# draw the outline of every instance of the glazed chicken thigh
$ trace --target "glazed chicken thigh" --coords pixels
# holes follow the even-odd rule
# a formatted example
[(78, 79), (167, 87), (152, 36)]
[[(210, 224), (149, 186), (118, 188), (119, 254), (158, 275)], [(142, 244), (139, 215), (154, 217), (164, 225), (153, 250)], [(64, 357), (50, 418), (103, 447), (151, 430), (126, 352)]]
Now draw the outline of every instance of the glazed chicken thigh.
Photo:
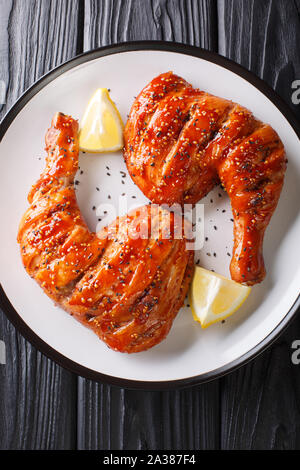
[(125, 144), (124, 155), (127, 166), (133, 180), (150, 200), (157, 203), (175, 204), (195, 203), (205, 196), (215, 185), (221, 183), (230, 197), (234, 221), (234, 249), (230, 268), (232, 279), (238, 282), (250, 285), (260, 282), (266, 276), (262, 252), (264, 233), (277, 204), (283, 184), (286, 162), (284, 147), (277, 134), (270, 126), (257, 120), (249, 110), (235, 103), (209, 94), (194, 88), (182, 78), (169, 72), (156, 77), (140, 92), (133, 105), (125, 129)]
[(30, 206), (24, 215), (20, 224), (18, 235), (22, 259), (27, 272), (38, 282), (48, 296), (82, 323), (93, 330), (112, 349), (129, 353), (138, 352), (150, 348), (165, 338), (179, 309), (182, 305), (190, 282), (193, 268), (193, 252), (186, 249), (186, 240), (182, 237), (174, 238), (182, 219), (156, 206), (144, 206), (120, 218), (97, 234), (89, 230), (79, 210), (74, 189), (74, 177), (78, 168), (78, 123), (69, 116), (57, 112), (46, 135), (46, 168), (29, 193), (28, 199)]

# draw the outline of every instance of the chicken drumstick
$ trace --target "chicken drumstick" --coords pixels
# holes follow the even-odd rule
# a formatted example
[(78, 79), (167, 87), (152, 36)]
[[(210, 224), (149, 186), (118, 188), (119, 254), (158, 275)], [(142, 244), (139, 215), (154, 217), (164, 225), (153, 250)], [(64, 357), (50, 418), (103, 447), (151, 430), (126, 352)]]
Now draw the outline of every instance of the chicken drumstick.
[[(193, 270), (193, 252), (186, 249), (186, 239), (174, 236), (178, 218), (157, 206), (145, 206), (120, 218), (97, 234), (90, 232), (78, 208), (73, 182), (78, 166), (78, 123), (69, 116), (59, 113), (53, 117), (52, 125), (46, 136), (46, 148), (47, 152), (46, 167), (40, 178), (33, 186), (28, 197), (30, 206), (24, 215), (20, 224), (18, 235), (23, 263), (27, 271), (53, 300), (86, 326), (90, 328), (114, 350), (131, 353), (146, 350), (163, 340), (168, 333), (173, 321), (185, 298)], [(138, 231), (143, 226), (143, 235), (137, 236)], [(149, 237), (154, 232), (155, 238)]]
[(178, 203), (195, 203), (205, 196), (216, 184), (221, 183), (230, 197), (234, 220), (234, 248), (230, 269), (232, 278), (238, 282), (250, 285), (260, 282), (266, 276), (262, 252), (264, 233), (277, 204), (283, 184), (286, 162), (284, 148), (276, 132), (268, 125), (257, 120), (249, 110), (235, 103), (209, 94), (194, 88), (182, 78), (168, 72), (153, 79), (141, 92), (134, 102), (125, 129), (125, 142), (124, 157), (133, 180), (152, 202), (169, 204)]

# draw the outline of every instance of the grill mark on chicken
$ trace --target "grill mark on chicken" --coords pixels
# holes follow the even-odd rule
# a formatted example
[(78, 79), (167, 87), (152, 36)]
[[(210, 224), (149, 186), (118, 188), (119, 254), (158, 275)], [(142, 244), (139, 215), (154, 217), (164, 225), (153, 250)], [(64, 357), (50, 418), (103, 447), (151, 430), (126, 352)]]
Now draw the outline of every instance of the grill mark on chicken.
[[(120, 218), (97, 234), (90, 232), (79, 211), (73, 183), (78, 166), (78, 123), (69, 116), (58, 113), (54, 117), (46, 136), (47, 157), (45, 170), (29, 192), (28, 199), (30, 206), (21, 220), (18, 235), (23, 263), (27, 271), (39, 284), (48, 296), (80, 322), (91, 329), (110, 347), (118, 351), (130, 353), (146, 350), (163, 340), (167, 334), (179, 309), (182, 305), (189, 285), (193, 268), (193, 251), (187, 252), (185, 239), (175, 239), (174, 234), (179, 216), (172, 214), (161, 208), (144, 206)], [(135, 230), (148, 221), (148, 236), (153, 228), (157, 228), (157, 238), (133, 239), (128, 236), (127, 230)], [(169, 218), (172, 222), (169, 237), (163, 238), (169, 230)]]
[[(265, 270), (262, 252), (264, 233), (278, 202), (284, 179), (286, 164), (284, 147), (276, 132), (268, 125), (255, 118), (250, 111), (240, 105), (196, 89), (172, 72), (167, 72), (153, 79), (140, 93), (133, 105), (125, 129), (125, 139), (124, 156), (128, 169), (135, 183), (152, 202), (163, 204), (186, 203), (195, 204), (220, 182), (230, 197), (234, 220), (234, 245), (230, 268), (232, 278), (238, 282), (251, 285), (262, 281), (265, 276)], [(142, 114), (144, 122), (143, 136), (139, 133)], [(179, 90), (172, 92), (172, 84), (180, 84)], [(154, 103), (151, 93), (155, 90), (156, 99)], [(166, 85), (168, 92), (164, 93)], [(151, 158), (155, 152), (155, 158)]]

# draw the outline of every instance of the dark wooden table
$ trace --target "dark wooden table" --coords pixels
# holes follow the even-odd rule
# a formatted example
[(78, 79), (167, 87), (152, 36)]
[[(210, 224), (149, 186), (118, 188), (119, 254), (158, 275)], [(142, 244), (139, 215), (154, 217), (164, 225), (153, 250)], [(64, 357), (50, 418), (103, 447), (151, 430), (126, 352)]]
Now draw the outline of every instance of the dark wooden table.
[[(257, 449), (300, 449), (300, 367), (291, 363), (291, 342), (300, 337), (300, 318), (296, 319), (278, 341), (258, 358), (234, 373), (211, 383), (182, 391), (160, 392), (130, 391), (92, 382), (71, 374), (46, 358), (20, 336), (1, 312), (0, 317), (0, 337), (6, 344), (7, 364), (0, 366), (0, 449)], [(0, 118), (28, 86), (50, 69), (81, 52), (120, 41), (151, 39), (183, 42), (219, 52), (243, 65), (268, 82), (285, 100), (300, 119), (300, 105), (293, 105), (291, 99), (293, 81), (300, 78), (300, 0), (58, 0), (0, 0), (0, 80), (4, 80), (7, 88), (6, 104), (0, 108)]]

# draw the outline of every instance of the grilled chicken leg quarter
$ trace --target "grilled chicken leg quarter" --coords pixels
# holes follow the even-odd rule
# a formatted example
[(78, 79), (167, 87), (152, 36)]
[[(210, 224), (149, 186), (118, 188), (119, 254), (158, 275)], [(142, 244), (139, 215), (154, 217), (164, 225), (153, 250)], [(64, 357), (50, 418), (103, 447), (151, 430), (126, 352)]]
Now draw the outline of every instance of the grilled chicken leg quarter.
[[(186, 240), (178, 235), (179, 218), (156, 206), (145, 206), (120, 218), (98, 234), (90, 232), (78, 208), (73, 182), (78, 166), (78, 123), (69, 116), (58, 113), (54, 117), (46, 136), (46, 168), (29, 193), (28, 199), (30, 206), (21, 220), (18, 235), (23, 263), (27, 271), (39, 284), (48, 296), (86, 326), (90, 328), (114, 350), (131, 353), (148, 349), (163, 340), (168, 333), (174, 319), (184, 300), (189, 284), (193, 268), (193, 252), (186, 249)], [(155, 238), (149, 237), (154, 232)]]
[(283, 184), (286, 162), (284, 148), (276, 132), (268, 125), (257, 120), (250, 111), (236, 103), (214, 96), (194, 88), (182, 78), (168, 72), (153, 79), (141, 92), (133, 104), (125, 130), (125, 144), (124, 155), (127, 166), (133, 180), (150, 200), (157, 203), (195, 203), (205, 196), (215, 185), (221, 183), (230, 197), (234, 220), (234, 242), (233, 255), (230, 268), (232, 278), (238, 282), (250, 285), (260, 282), (266, 276), (262, 252), (264, 233), (277, 204)]

